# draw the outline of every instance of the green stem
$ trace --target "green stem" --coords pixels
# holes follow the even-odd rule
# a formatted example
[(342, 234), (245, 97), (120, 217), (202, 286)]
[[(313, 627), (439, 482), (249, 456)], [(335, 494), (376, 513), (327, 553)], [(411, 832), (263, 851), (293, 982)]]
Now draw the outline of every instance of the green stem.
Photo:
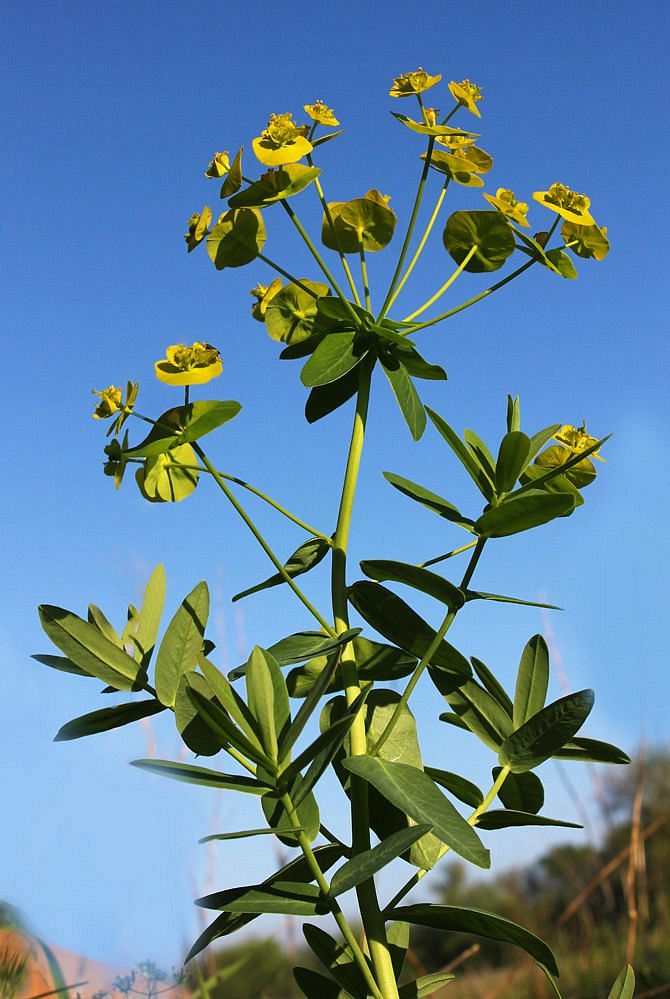
[(451, 178), (447, 177), (432, 214), (428, 222), (420, 242), (403, 276), (399, 282), (393, 294), (389, 303), (389, 309), (392, 307), (397, 298), (411, 274), (423, 250), (438, 216), (443, 202), (446, 195), (450, 179)]
[(359, 238), (359, 252), (361, 269), (361, 273), (363, 284), (365, 300), (365, 306), (368, 311), (371, 311), (371, 302), (370, 291), (365, 253), (363, 242)]
[(320, 297), (315, 292), (285, 269), (262, 253), (258, 253), (258, 258), (276, 271), (309, 295), (314, 298)]
[(289, 794), (285, 793), (281, 799), (289, 821), (297, 834), (297, 840), (306, 862), (317, 884), (329, 906), (335, 920), (369, 988), (376, 999), (385, 999), (385, 993), (381, 992), (373, 976), (368, 963), (336, 899), (330, 895), (329, 885), (321, 869), (308, 839), (301, 826), (300, 821)]
[(418, 568), (426, 568), (453, 557), (466, 551), (467, 551), (476, 546), (477, 542), (476, 540), (466, 545), (450, 551), (440, 556), (428, 560), (423, 563), (418, 564)]
[[(385, 742), (391, 734), (407, 704), (414, 689), (451, 626), (458, 612), (458, 608), (450, 608), (441, 625), (420, 661), (415, 668), (397, 704), (391, 717), (374, 746), (370, 751), (369, 755), (376, 756)], [(477, 541), (459, 588), (464, 591), (468, 587), (482, 553), (486, 540), (481, 538)]]
[[(325, 196), (319, 177), (315, 177), (314, 184), (324, 211), (325, 217), (338, 253), (354, 299), (357, 305), (361, 305), (359, 294), (348, 262), (345, 255), (341, 250), (331, 211)], [(309, 165), (314, 166), (312, 158), (309, 154), (306, 158)]]
[(403, 322), (409, 322), (422, 313), (435, 303), (452, 285), (464, 270), (478, 248), (477, 244), (474, 244), (463, 260), (449, 278), (433, 296), (428, 300), (417, 310), (403, 319)]
[[(365, 434), (372, 372), (372, 365), (364, 363), (359, 367), (359, 381), (356, 407), (335, 535), (332, 564), (332, 598), (335, 625), (338, 635), (349, 628), (346, 574), (348, 544), (353, 506)], [(369, 879), (358, 886), (356, 890), (361, 915), (377, 980), (385, 999), (397, 999), (398, 992), (387, 940), (384, 920), (379, 907), (374, 880)], [(370, 849), (368, 798), (367, 783), (352, 774), (350, 789), (352, 817), (352, 848), (355, 856)], [(353, 649), (351, 643), (342, 651), (341, 666), (347, 704), (351, 704), (361, 692)], [(367, 754), (367, 742), (364, 711), (359, 711), (350, 730), (350, 752), (352, 756)]]
[(250, 773), (255, 777), (257, 773), (256, 767), (245, 758), (236, 748), (228, 744), (225, 751)]
[(334, 637), (335, 633), (332, 627), (312, 604), (302, 592), (270, 547), (252, 520), (227, 485), (225, 481), (211, 463), (197, 442), (193, 442), (191, 445), (226, 497), (247, 526), (279, 573), (306, 608), (330, 636)]
[(410, 335), (418, 331), (432, 326), (457, 314), (484, 299), (513, 280), (524, 272), (536, 262), (536, 260), (530, 260), (506, 277), (490, 287), (483, 292), (458, 306), (450, 311), (419, 324), (413, 326), (407, 330), (407, 334)]
[(395, 271), (380, 313), (377, 318), (377, 322), (384, 318), (390, 306), (393, 294), (400, 277), (418, 215), (429, 170), (435, 139), (432, 135), (428, 141), (426, 156), (406, 234)]
[(281, 203), (296, 228), (300, 234), (322, 272), (337, 295), (346, 306), (352, 320), (358, 329), (359, 323), (359, 318), (351, 307), (350, 303), (319, 253), (309, 235), (303, 227), (294, 211), (285, 199), (281, 199)]

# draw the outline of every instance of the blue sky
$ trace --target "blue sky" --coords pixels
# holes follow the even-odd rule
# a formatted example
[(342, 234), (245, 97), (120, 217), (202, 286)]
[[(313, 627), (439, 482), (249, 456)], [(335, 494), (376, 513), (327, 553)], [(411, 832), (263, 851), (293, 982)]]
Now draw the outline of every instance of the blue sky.
[[(351, 414), (348, 408), (310, 429), (301, 417), (304, 398), (296, 364), (276, 364), (277, 348), (249, 315), (248, 289), (268, 274), (261, 264), (220, 275), (201, 252), (186, 257), (182, 236), (188, 216), (218, 195), (202, 174), (213, 152), (249, 144), (272, 112), (299, 109), (318, 97), (335, 107), (347, 133), (322, 151), (327, 193), (335, 201), (360, 195), (372, 185), (389, 194), (403, 224), (415, 189), (421, 143), (390, 118), (391, 77), (420, 65), (449, 79), (471, 78), (485, 89), (480, 142), (496, 159), (487, 190), (509, 186), (525, 199), (558, 179), (591, 196), (595, 217), (609, 228), (613, 250), (604, 264), (583, 261), (576, 283), (533, 270), (489, 301), (421, 335), (420, 350), (450, 371), (447, 386), (426, 383), (425, 399), (459, 427), (471, 426), (493, 444), (503, 432), (505, 392), (521, 395), (525, 429), (586, 418), (594, 434), (614, 433), (599, 479), (574, 517), (490, 548), (476, 576), (482, 588), (555, 601), (568, 610), (551, 623), (571, 687), (595, 686), (598, 699), (588, 732), (632, 748), (640, 739), (667, 740), (668, 582), (668, 435), (666, 265), (659, 237), (667, 223), (666, 4), (592, 3), (483, 2), (476, 5), (316, 2), (293, 13), (270, 4), (119, 3), (5, 3), (4, 12), (2, 187), (6, 194), (2, 315), (9, 382), (4, 403), (6, 470), (3, 493), (0, 770), (5, 817), (0, 826), (0, 895), (19, 906), (51, 942), (123, 965), (147, 957), (174, 963), (197, 928), (191, 900), (203, 884), (204, 854), (196, 839), (209, 831), (255, 825), (255, 809), (226, 796), (215, 806), (207, 791), (159, 781), (126, 765), (146, 752), (146, 734), (138, 727), (75, 743), (51, 743), (62, 722), (100, 705), (94, 686), (33, 664), (28, 655), (50, 649), (38, 626), (35, 606), (50, 601), (80, 612), (93, 600), (118, 622), (157, 562), (165, 562), (173, 609), (198, 579), (207, 577), (214, 597), (213, 632), (222, 666), (235, 665), (254, 643), (265, 644), (309, 624), (299, 606), (281, 588), (232, 607), (229, 596), (268, 573), (264, 556), (206, 482), (183, 505), (155, 507), (142, 501), (129, 480), (118, 494), (100, 469), (103, 429), (91, 420), (91, 388), (140, 378), (141, 409), (156, 415), (174, 402), (173, 390), (152, 380), (152, 365), (168, 344), (205, 338), (221, 348), (225, 368), (216, 393), (243, 402), (243, 414), (211, 443), (218, 466), (267, 489), (317, 526), (332, 530)], [(459, 535), (390, 490), (379, 473), (386, 468), (424, 482), (475, 512), (476, 497), (434, 432), (414, 446), (383, 383), (377, 381), (352, 540), (353, 557), (421, 560), (459, 543)], [(487, 606), (470, 610), (453, 630), (457, 646), (484, 659), (510, 685), (523, 643), (544, 625), (538, 611)], [(490, 761), (451, 731), (429, 720), (424, 757), (485, 782)], [(216, 887), (266, 874), (275, 858), (249, 843), (218, 853)], [(398, 306), (410, 311), (440, 285), (451, 268), (436, 231), (421, 274), (409, 283)], [(273, 209), (266, 250), (302, 276), (318, 278), (307, 255)], [(280, 553), (289, 554), (301, 536), (269, 511), (250, 506)], [(550, 814), (575, 813), (557, 774), (546, 766)], [(516, 833), (490, 837), (496, 865), (510, 864), (520, 851)], [(160, 756), (179, 751), (174, 730), (162, 719), (154, 727)], [(441, 708), (427, 686), (416, 697), (417, 713), (433, 720)], [(449, 195), (450, 208), (484, 207), (478, 193), (461, 189)], [(313, 231), (319, 224), (318, 208), (308, 192), (295, 205)], [(454, 304), (487, 286), (474, 274), (453, 288)], [(327, 579), (316, 575), (306, 585), (314, 599), (327, 606)], [(373, 283), (388, 274), (393, 254), (369, 261)], [(556, 834), (523, 843), (527, 856), (558, 840)], [(571, 768), (571, 778), (588, 795), (588, 777)], [(532, 223), (541, 229), (548, 215), (534, 205)]]

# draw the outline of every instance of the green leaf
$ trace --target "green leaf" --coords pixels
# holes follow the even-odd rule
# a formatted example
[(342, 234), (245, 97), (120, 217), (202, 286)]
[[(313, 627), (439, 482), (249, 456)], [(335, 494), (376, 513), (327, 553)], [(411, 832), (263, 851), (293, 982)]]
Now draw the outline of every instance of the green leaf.
[(342, 988), (332, 980), (310, 969), (300, 966), (296, 966), (292, 969), (295, 981), (306, 999), (353, 999), (351, 993)]
[(140, 666), (134, 659), (103, 636), (95, 626), (85, 621), (69, 611), (46, 603), (38, 608), (41, 625), (48, 637), (73, 664), (85, 673), (121, 690), (128, 691), (135, 689), (143, 683)]
[(492, 488), (495, 481), (495, 462), (491, 453), (484, 441), (470, 428), (466, 428), (463, 434), (463, 439), (475, 458), (481, 470), (489, 481)]
[(276, 763), (279, 755), (279, 744), (291, 721), (289, 699), (284, 678), (274, 657), (264, 649), (255, 646), (247, 662), (246, 679), (247, 702), (250, 711), (257, 723), (263, 747), (268, 756)]
[(311, 916), (329, 912), (328, 902), (322, 898), (320, 890), (317, 885), (305, 884), (301, 882), (275, 881), (270, 885), (262, 885), (246, 886), (215, 893), (195, 900), (195, 904), (205, 908), (230, 912), (249, 913), (268, 913)]
[(406, 984), (399, 989), (399, 999), (423, 999), (434, 994), (438, 989), (455, 979), (455, 975), (443, 972), (436, 972), (421, 977), (412, 982)]
[(366, 252), (379, 252), (392, 240), (397, 219), (395, 214), (378, 192), (370, 191), (362, 198), (358, 198), (345, 202), (330, 202), (329, 206), (335, 237), (325, 213), (322, 228), (322, 241), (327, 248), (346, 253), (359, 253), (360, 245)]
[(266, 239), (265, 225), (261, 212), (254, 208), (240, 208), (242, 209), (228, 211), (212, 229), (206, 240), (207, 253), (218, 271), (227, 267), (234, 268), (244, 266), (252, 261), (262, 252)]
[[(393, 642), (418, 659), (422, 658), (426, 651), (435, 639), (436, 632), (402, 600), (380, 584), (360, 580), (349, 588), (349, 600), (361, 616), (386, 639)], [(451, 682), (462, 683), (471, 675), (470, 665), (463, 655), (443, 639), (431, 657), (431, 665), (440, 666)]]
[(55, 737), (54, 741), (68, 741), (108, 731), (131, 723), (140, 719), (149, 717), (163, 710), (164, 706), (155, 699), (132, 702), (94, 711), (74, 719), (62, 726)]
[[(545, 250), (545, 256), (553, 266), (552, 268), (563, 277), (569, 279), (577, 279), (578, 273), (571, 258), (563, 251), (559, 248)], [(539, 263), (545, 263), (541, 259)]]
[[(207, 695), (203, 695), (198, 688), (199, 685), (188, 682), (186, 688), (187, 695), (192, 702), (200, 717), (224, 746), (230, 743), (241, 753), (259, 764), (274, 770), (276, 765), (264, 751), (257, 748), (256, 740), (252, 741), (245, 736), (236, 726), (225, 711), (209, 695), (209, 686)], [(188, 674), (189, 681), (192, 674)]]
[(508, 393), (507, 400), (507, 428), (508, 432), (520, 431), (520, 405), (518, 396), (513, 397)]
[(490, 272), (499, 269), (514, 251), (515, 245), (514, 235), (503, 215), (496, 211), (456, 211), (449, 217), (443, 235), (443, 241), (446, 249), (457, 264), (461, 265), (474, 245), (477, 249), (465, 267), (466, 271), (472, 273)]
[(148, 759), (139, 759), (131, 762), (132, 766), (175, 780), (191, 784), (226, 790), (240, 791), (256, 795), (264, 795), (270, 788), (266, 785), (251, 777), (231, 775), (194, 765), (164, 760)]
[(348, 757), (343, 763), (346, 769), (370, 783), (388, 800), (416, 822), (432, 825), (433, 833), (460, 856), (479, 867), (486, 868), (490, 867), (490, 856), (470, 826), (430, 778), (423, 771), (401, 763), (394, 763), (366, 756)]
[(144, 594), (142, 606), (136, 620), (134, 633), (131, 632), (131, 639), (138, 651), (143, 669), (147, 670), (156, 642), (164, 605), (166, 589), (166, 583), (164, 566), (160, 563), (154, 570), (149, 580)]
[[(309, 571), (321, 562), (331, 550), (330, 542), (324, 538), (310, 538), (299, 546), (288, 559), (284, 566), (286, 572), (292, 579)], [(277, 572), (261, 582), (233, 596), (232, 601), (235, 602), (250, 595), (272, 587), (280, 585), (287, 582), (281, 573)]]
[(390, 384), (399, 407), (415, 441), (419, 440), (423, 434), (426, 424), (426, 416), (425, 411), (412, 380), (407, 371), (401, 363), (396, 367), (392, 367), (382, 361), (382, 367)]
[(402, 493), (446, 519), (471, 532), (474, 522), (468, 518), (464, 517), (455, 506), (439, 495), (407, 479), (390, 472), (383, 472), (384, 476), (388, 482)]
[(234, 418), (241, 411), (241, 404), (235, 401), (203, 401), (192, 402), (188, 407), (175, 407), (163, 413), (146, 438), (137, 446), (125, 452), (130, 457), (156, 457), (179, 445), (199, 439)]
[(313, 334), (316, 317), (318, 299), (329, 294), (329, 289), (327, 285), (301, 278), (300, 286), (294, 283), (287, 284), (273, 297), (266, 309), (265, 320), (267, 332), (272, 339), (292, 345), (308, 339)]
[(465, 720), (461, 716), (454, 712), (443, 712), (438, 716), (440, 721), (447, 723), (455, 727), (465, 731), (471, 731)]
[(238, 151), (230, 166), (229, 172), (225, 178), (220, 191), (220, 198), (225, 199), (230, 197), (240, 190), (243, 181), (242, 170), (242, 166), (243, 146)]
[[(268, 651), (277, 661), (281, 665), (289, 665), (317, 657), (322, 657), (337, 651), (361, 633), (361, 628), (354, 628), (346, 631), (335, 637), (327, 636), (324, 632), (308, 631), (295, 633), (269, 646)], [(246, 673), (246, 664), (237, 667), (228, 674), (231, 680), (237, 679)]]
[(344, 133), (344, 129), (339, 129), (339, 130), (316, 137), (314, 137), (310, 140), (314, 148), (332, 140), (340, 135)]
[(499, 761), (502, 766), (509, 766), (513, 773), (519, 773), (533, 769), (562, 749), (574, 736), (589, 715), (594, 703), (594, 695), (592, 690), (587, 689), (563, 697), (549, 705), (534, 715), (506, 739), (500, 748)]
[(445, 677), (441, 670), (430, 667), (430, 676), (438, 690), (442, 693), (450, 706), (469, 730), (491, 749), (498, 751), (505, 740), (512, 733), (512, 720), (503, 706), (486, 690), (474, 680), (469, 680), (456, 689), (452, 689), (451, 677)]
[(416, 657), (409, 655), (397, 647), (388, 645), (357, 636), (353, 641), (354, 651), (359, 678), (366, 681), (381, 680), (397, 680), (409, 675), (417, 665)]
[(216, 735), (202, 717), (189, 694), (189, 690), (196, 690), (203, 698), (213, 701), (214, 696), (209, 685), (203, 676), (195, 672), (188, 672), (180, 677), (174, 704), (175, 722), (184, 744), (193, 752), (200, 756), (214, 756), (228, 745), (228, 740)]
[(308, 423), (312, 424), (325, 417), (339, 408), (355, 395), (358, 387), (359, 373), (357, 369), (352, 369), (346, 375), (334, 382), (313, 388), (310, 392), (305, 407), (305, 416)]
[(557, 431), (561, 430), (561, 424), (556, 424), (547, 427), (531, 436), (530, 441), (530, 446), (528, 460), (532, 461), (533, 459), (546, 443), (554, 437)]
[[(565, 476), (568, 471), (583, 463), (585, 459), (600, 449), (609, 439), (610, 439), (611, 434), (598, 440), (593, 444), (579, 453), (573, 454), (561, 465), (552, 467), (541, 475), (534, 474), (531, 481), (518, 489), (510, 496), (515, 497), (525, 494), (530, 488), (534, 491), (560, 476)], [(531, 472), (531, 468), (526, 468), (526, 476)], [(532, 465), (533, 471), (537, 472), (537, 468)]]
[(483, 795), (480, 789), (470, 781), (455, 773), (428, 766), (424, 766), (424, 770), (438, 785), (442, 786), (461, 801), (473, 808), (477, 808), (483, 801)]
[(628, 963), (619, 974), (609, 994), (608, 999), (632, 999), (635, 991), (635, 975), (633, 969)]
[(93, 676), (74, 663), (68, 658), (60, 656), (41, 654), (33, 654), (31, 658), (51, 668), (64, 672), (76, 675), (88, 677)]
[(394, 112), (390, 112), (395, 118), (411, 130), (420, 134), (435, 136), (459, 136), (476, 138), (479, 134), (470, 132), (445, 124), (440, 124), (433, 126), (420, 122), (414, 120), (405, 115)]
[[(360, 995), (367, 996), (368, 988), (348, 946), (342, 945), (336, 941), (320, 928), (308, 923), (304, 923), (302, 929), (307, 943), (317, 958), (330, 973), (339, 985), (355, 996)], [(316, 993), (320, 999), (323, 993)]]
[(396, 832), (371, 849), (357, 855), (345, 863), (335, 874), (330, 884), (330, 893), (335, 896), (345, 893), (373, 876), (387, 865), (407, 851), (415, 842), (432, 829), (430, 823), (421, 823)]
[[(232, 720), (242, 731), (253, 745), (262, 750), (258, 727), (249, 708), (226, 677), (205, 657), (201, 657), (200, 666), (210, 689), (224, 708)], [(244, 667), (246, 673), (246, 663)]]
[(439, 365), (431, 364), (424, 359), (414, 347), (403, 347), (398, 352), (399, 359), (410, 376), (426, 380), (441, 381), (447, 380), (448, 377), (446, 371)]
[[(529, 771), (520, 774), (509, 773), (506, 778), (497, 795), (506, 809), (535, 814), (539, 812), (543, 805), (545, 796), (542, 782), (535, 773)], [(493, 781), (497, 780), (502, 768), (496, 766), (492, 771)]]
[(461, 439), (445, 420), (427, 406), (425, 410), (438, 431), (459, 459), (485, 498), (490, 501), (493, 495), (493, 488), (490, 479), (483, 471), (479, 463)]
[(180, 678), (183, 674), (196, 669), (203, 648), (204, 632), (209, 614), (209, 593), (206, 581), (200, 581), (185, 598), (169, 624), (164, 635), (158, 652), (155, 671), (155, 680), (157, 695), (163, 704), (170, 706), (174, 705)]
[(426, 926), (446, 932), (462, 932), (520, 947), (554, 975), (559, 975), (554, 956), (550, 949), (541, 939), (517, 924), (500, 916), (479, 909), (462, 907), (425, 904), (417, 904), (397, 908), (384, 912), (387, 919), (400, 919), (415, 925)]
[(559, 517), (569, 514), (575, 507), (574, 496), (562, 493), (547, 493), (538, 489), (534, 489), (517, 496), (509, 495), (500, 506), (489, 509), (475, 522), (474, 529), (481, 538), (504, 537), (537, 527)]
[(563, 610), (563, 608), (550, 604), (532, 601), (491, 593), (480, 591), (468, 590), (466, 593), (466, 600), (479, 599), (489, 600), (493, 601), (554, 610)]
[[(267, 835), (275, 835), (275, 831), (266, 827), (209, 835), (200, 839), (198, 843), (203, 844), (215, 841), (225, 841)], [(296, 837), (302, 830), (295, 830)]]
[(463, 606), (465, 599), (463, 592), (456, 586), (437, 574), (426, 569), (409, 564), (391, 560), (368, 560), (360, 562), (360, 568), (367, 577), (378, 582), (392, 581), (405, 584), (418, 590), (443, 603), (451, 609), (456, 610)]
[[(264, 815), (268, 823), (275, 831), (277, 835), (284, 844), (290, 846), (295, 845), (292, 840), (294, 828), (286, 813), (284, 805), (280, 799), (281, 791), (274, 791), (263, 796), (261, 803)], [(295, 810), (299, 823), (303, 828), (305, 837), (311, 842), (318, 836), (320, 828), (320, 816), (317, 802), (313, 793), (308, 791), (302, 797)], [(292, 800), (300, 798), (302, 778), (298, 777), (287, 788)], [(264, 769), (260, 768), (258, 773), (262, 780), (265, 775)]]
[(230, 199), (229, 204), (231, 208), (239, 209), (246, 208), (263, 208), (276, 202), (290, 197), (302, 191), (322, 173), (321, 169), (296, 163), (286, 165), (271, 169), (261, 176), (259, 180), (253, 183)]
[(506, 809), (491, 809), (479, 817), (477, 821), (477, 827), (486, 830), (495, 830), (504, 828), (526, 826), (557, 826), (569, 828), (584, 828), (580, 824), (554, 819), (528, 812)]
[(485, 689), (508, 715), (511, 718), (513, 714), (513, 703), (500, 683), (491, 671), (482, 661), (475, 657), (471, 657), (471, 661), (473, 669), (476, 675)]
[(554, 758), (565, 760), (578, 760), (584, 762), (594, 762), (608, 764), (629, 764), (631, 760), (626, 753), (617, 747), (606, 742), (582, 737), (576, 737), (565, 744), (559, 752), (554, 753)]
[(526, 466), (530, 449), (530, 439), (524, 434), (519, 431), (511, 431), (506, 434), (501, 443), (495, 467), (496, 487), (499, 492), (508, 492), (512, 490)]
[(354, 330), (345, 332), (328, 334), (320, 343), (301, 371), (301, 381), (307, 387), (319, 387), (337, 381), (358, 365), (365, 355), (362, 351), (355, 348), (357, 334)]
[(394, 921), (387, 927), (386, 934), (394, 972), (397, 980), (399, 980), (405, 961), (410, 939), (410, 931), (409, 924), (398, 921)]
[(88, 621), (96, 627), (107, 639), (122, 649), (124, 644), (120, 636), (101, 610), (93, 604), (89, 604), (87, 614)]
[(515, 729), (520, 726), (544, 707), (548, 688), (549, 674), (549, 651), (545, 640), (542, 635), (538, 634), (530, 639), (523, 651), (518, 671), (514, 699), (513, 718)]

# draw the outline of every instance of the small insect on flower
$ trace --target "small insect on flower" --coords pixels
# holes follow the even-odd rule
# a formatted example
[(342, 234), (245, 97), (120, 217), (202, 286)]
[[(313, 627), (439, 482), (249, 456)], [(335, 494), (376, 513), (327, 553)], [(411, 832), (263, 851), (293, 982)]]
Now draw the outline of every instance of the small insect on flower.
[(583, 226), (591, 226), (597, 224), (589, 212), (591, 202), (587, 196), (573, 191), (565, 185), (557, 182), (551, 185), (548, 191), (540, 191), (533, 194), (534, 199), (567, 220)]
[(478, 85), (471, 83), (467, 78), (459, 83), (451, 81), (448, 86), (450, 92), (459, 105), (465, 106), (472, 113), (478, 117), (482, 117), (476, 105), (483, 99), (483, 93), (481, 89)]
[(494, 207), (504, 215), (524, 227), (529, 227), (526, 217), (529, 209), (528, 204), (515, 199), (514, 192), (510, 190), (501, 188), (497, 190), (495, 197), (483, 192), (483, 197)]
[(164, 383), (175, 386), (188, 386), (198, 384), (204, 384), (222, 373), (222, 363), (218, 349), (209, 344), (196, 341), (189, 347), (181, 344), (168, 347), (166, 351), (166, 359), (155, 362), (155, 373), (157, 378)]
[(406, 73), (394, 78), (392, 86), (389, 92), (389, 96), (396, 98), (406, 97), (420, 94), (431, 88), (441, 81), (442, 77), (441, 74), (432, 76), (425, 71), (422, 67), (415, 71)]
[(307, 125), (297, 125), (290, 113), (271, 115), (267, 126), (258, 137), (252, 141), (252, 147), (256, 156), (263, 165), (274, 166), (279, 166), (298, 162), (302, 158), (312, 152), (313, 146), (306, 137), (309, 130)]
[(340, 124), (339, 120), (335, 116), (333, 109), (329, 108), (322, 100), (316, 100), (314, 104), (310, 105), (304, 105), (304, 110), (315, 123), (327, 126), (336, 126)]
[[(555, 435), (555, 440), (561, 444), (576, 455), (583, 452), (597, 443), (598, 438), (589, 434), (586, 429), (586, 423), (584, 420), (579, 428), (571, 425), (564, 425)], [(598, 449), (589, 456), (604, 462), (607, 460), (599, 456)]]

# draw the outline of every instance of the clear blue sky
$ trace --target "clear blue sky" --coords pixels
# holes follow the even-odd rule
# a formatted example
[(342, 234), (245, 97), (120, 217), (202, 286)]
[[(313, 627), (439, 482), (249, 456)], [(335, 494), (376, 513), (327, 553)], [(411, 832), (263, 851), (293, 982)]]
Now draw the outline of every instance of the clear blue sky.
[[(666, 262), (660, 236), (667, 229), (667, 4), (620, 2), (481, 2), (477, 5), (317, 2), (293, 9), (269, 4), (10, 2), (3, 8), (3, 186), (5, 234), (2, 243), (6, 455), (3, 497), (0, 747), (3, 820), (0, 824), (0, 895), (22, 908), (42, 934), (65, 947), (126, 965), (146, 957), (175, 962), (197, 928), (190, 900), (202, 886), (204, 854), (196, 839), (212, 830), (212, 798), (206, 791), (159, 781), (126, 765), (147, 750), (140, 727), (76, 743), (51, 743), (59, 724), (100, 704), (94, 685), (52, 673), (28, 659), (31, 652), (51, 651), (38, 626), (35, 605), (50, 601), (81, 612), (92, 599), (118, 621), (158, 560), (166, 563), (172, 607), (204, 576), (215, 597), (214, 637), (223, 666), (309, 622), (281, 589), (231, 608), (230, 595), (268, 572), (263, 555), (206, 483), (177, 507), (146, 505), (129, 480), (118, 495), (100, 470), (103, 430), (91, 420), (91, 388), (139, 377), (143, 409), (157, 414), (173, 402), (172, 390), (152, 381), (152, 364), (169, 344), (203, 338), (221, 347), (225, 367), (216, 392), (244, 403), (243, 413), (211, 446), (220, 466), (272, 491), (303, 515), (332, 529), (349, 410), (308, 429), (301, 417), (304, 398), (296, 365), (276, 363), (276, 346), (250, 317), (248, 289), (267, 276), (261, 265), (219, 275), (202, 252), (186, 257), (182, 237), (189, 214), (216, 199), (216, 185), (201, 176), (213, 152), (249, 144), (272, 112), (295, 111), (318, 96), (335, 107), (347, 133), (323, 152), (329, 198), (346, 199), (378, 186), (405, 219), (415, 183), (421, 142), (390, 119), (390, 78), (420, 65), (449, 79), (469, 77), (485, 88), (481, 145), (496, 157), (488, 189), (506, 185), (525, 197), (558, 179), (591, 196), (597, 220), (609, 227), (613, 250), (605, 263), (582, 262), (577, 283), (536, 271), (446, 326), (423, 334), (421, 348), (450, 371), (448, 385), (427, 385), (424, 397), (459, 426), (471, 425), (492, 443), (500, 438), (506, 391), (521, 394), (525, 428), (587, 419), (594, 434), (615, 433), (598, 482), (574, 517), (494, 547), (477, 576), (483, 588), (548, 599), (567, 608), (552, 623), (572, 688), (594, 685), (599, 696), (588, 732), (633, 748), (640, 738), (667, 739), (668, 441)], [(384, 385), (377, 384), (352, 543), (355, 557), (423, 559), (458, 542), (458, 535), (390, 490), (379, 474), (386, 468), (421, 480), (463, 504), (476, 502), (454, 461), (432, 434), (413, 446)], [(454, 634), (458, 647), (487, 661), (509, 684), (525, 639), (544, 626), (538, 612), (487, 607), (463, 615)], [(430, 763), (464, 771), (485, 783), (489, 761), (455, 733), (433, 724), (423, 752)], [(249, 843), (219, 854), (215, 885), (222, 887), (269, 872), (274, 857)], [(304, 276), (317, 277), (308, 259), (272, 211), (267, 249)], [(443, 282), (449, 263), (436, 235), (427, 269), (404, 293), (408, 311)], [(256, 824), (254, 810), (227, 796), (219, 804), (219, 830)], [(300, 537), (262, 509), (257, 517), (282, 554)], [(520, 849), (512, 833), (490, 836), (496, 864), (510, 863)], [(549, 814), (573, 809), (548, 765)], [(154, 727), (161, 755), (172, 757), (179, 743), (163, 719)], [(427, 686), (415, 702), (431, 718), (442, 709)], [(451, 207), (483, 207), (477, 192), (458, 190)], [(465, 277), (452, 302), (484, 288), (484, 278)], [(319, 215), (308, 192), (298, 204), (312, 227)], [(529, 856), (558, 839), (533, 836), (522, 848)], [(326, 603), (326, 578), (315, 576), (309, 592)], [(372, 262), (373, 280), (388, 266), (389, 254)], [(547, 215), (536, 205), (538, 228)]]

